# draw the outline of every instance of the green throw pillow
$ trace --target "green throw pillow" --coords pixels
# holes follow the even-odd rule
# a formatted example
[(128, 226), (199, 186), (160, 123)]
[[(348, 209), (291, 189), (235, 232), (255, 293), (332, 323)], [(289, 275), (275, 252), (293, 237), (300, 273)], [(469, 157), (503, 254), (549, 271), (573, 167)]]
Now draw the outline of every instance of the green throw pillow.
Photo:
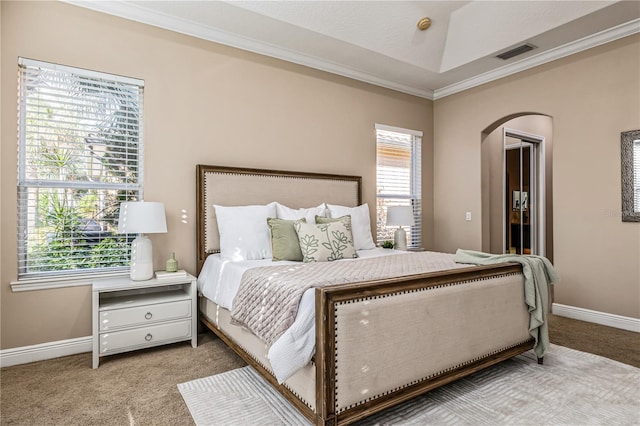
[(279, 261), (285, 260), (294, 261), (302, 261), (303, 259), (299, 243), (298, 236), (294, 228), (294, 223), (307, 223), (304, 218), (297, 220), (289, 220), (274, 218), (268, 218), (267, 223), (271, 231), (272, 253), (272, 261)]
[(339, 221), (344, 222), (349, 229), (350, 230), (352, 230), (351, 225), (351, 215), (346, 215), (336, 218), (331, 218), (320, 216), (316, 216), (315, 219), (316, 224), (322, 224), (326, 223), (339, 222)]
[(358, 256), (353, 244), (353, 238), (351, 228), (350, 217), (344, 220), (335, 220), (328, 223), (306, 224), (308, 223), (295, 223), (294, 227), (298, 235), (298, 239), (304, 262), (320, 262), (351, 258), (357, 258)]

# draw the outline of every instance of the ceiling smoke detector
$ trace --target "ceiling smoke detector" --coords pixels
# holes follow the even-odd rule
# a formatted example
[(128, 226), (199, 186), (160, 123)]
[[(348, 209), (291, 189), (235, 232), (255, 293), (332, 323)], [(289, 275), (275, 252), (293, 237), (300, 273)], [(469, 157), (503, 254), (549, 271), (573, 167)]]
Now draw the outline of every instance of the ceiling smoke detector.
[(525, 44), (516, 47), (500, 54), (496, 55), (496, 57), (501, 59), (506, 60), (525, 53), (530, 51), (538, 47), (526, 42)]

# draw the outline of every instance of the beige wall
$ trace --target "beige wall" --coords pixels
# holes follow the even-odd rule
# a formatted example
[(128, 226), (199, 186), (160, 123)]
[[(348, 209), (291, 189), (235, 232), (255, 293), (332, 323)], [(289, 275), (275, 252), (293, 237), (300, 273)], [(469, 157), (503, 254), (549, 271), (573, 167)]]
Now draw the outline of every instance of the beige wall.
[[(554, 175), (555, 263), (563, 279), (554, 292), (558, 303), (640, 318), (640, 224), (620, 222), (620, 131), (640, 128), (640, 36), (633, 36), (465, 92), (432, 102), (337, 76), (55, 2), (1, 2), (0, 109), (0, 201), (0, 279), (1, 349), (11, 348), (90, 335), (90, 288), (80, 287), (12, 293), (9, 284), (16, 276), (16, 63), (19, 56), (140, 78), (145, 81), (145, 199), (166, 203), (169, 233), (154, 237), (156, 268), (161, 268), (169, 253), (175, 251), (182, 267), (195, 271), (195, 165), (199, 163), (362, 175), (364, 201), (375, 206), (375, 122), (423, 131), (424, 247), (452, 252), (458, 247), (480, 249), (482, 245), (481, 184), (481, 131), (502, 117), (525, 112), (549, 115), (553, 119)], [(189, 214), (186, 225), (179, 220), (182, 208)], [(472, 211), (473, 221), (464, 221), (465, 211)]]
[[(2, 214), (1, 312), (2, 348), (11, 348), (90, 335), (90, 288), (81, 287), (12, 293), (9, 284), (16, 276), (16, 174), (16, 73), (18, 56), (139, 78), (145, 81), (144, 115), (145, 147), (145, 200), (165, 202), (169, 232), (154, 238), (156, 269), (160, 269), (171, 252), (175, 251), (181, 267), (195, 273), (195, 165), (199, 163), (359, 175), (363, 176), (363, 199), (375, 207), (375, 122), (424, 131), (423, 148), (425, 216), (423, 225), (426, 247), (432, 246), (432, 126), (432, 102), (326, 73), (105, 15), (57, 2), (10, 2), (2, 1), (2, 96), (1, 170)], [(187, 224), (181, 223), (180, 215), (183, 208), (188, 214)]]
[[(1, 178), (2, 164), (2, 150), (0, 144), (0, 322), (1, 322), (2, 306), (2, 294), (4, 293), (3, 288), (4, 287), (2, 279), (3, 279), (2, 270), (3, 272), (2, 259), (4, 258), (3, 253), (3, 246), (2, 241), (4, 240), (3, 235), (4, 224), (3, 217), (3, 206), (4, 202), (3, 193), (3, 185), (1, 185), (2, 177)], [(2, 117), (2, 105), (4, 102), (0, 101), (0, 136), (1, 138), (3, 128)], [(2, 80), (2, 55), (0, 54), (0, 83)], [(0, 27), (0, 53), (3, 41), (2, 32)], [(2, 335), (1, 324), (0, 325), (0, 348), (2, 348)], [(2, 22), (2, 8), (0, 4), (0, 25)], [(0, 96), (4, 89), (0, 89)]]
[[(457, 248), (480, 249), (482, 245), (481, 224), (481, 132), (497, 119), (518, 113), (538, 113), (550, 116), (553, 121), (553, 180), (554, 260), (562, 281), (555, 287), (555, 299), (558, 303), (640, 319), (640, 223), (621, 223), (620, 131), (640, 128), (640, 35), (635, 35), (436, 101), (434, 105), (434, 227), (435, 249), (454, 252)], [(472, 211), (474, 219), (470, 222), (465, 221), (465, 211)]]

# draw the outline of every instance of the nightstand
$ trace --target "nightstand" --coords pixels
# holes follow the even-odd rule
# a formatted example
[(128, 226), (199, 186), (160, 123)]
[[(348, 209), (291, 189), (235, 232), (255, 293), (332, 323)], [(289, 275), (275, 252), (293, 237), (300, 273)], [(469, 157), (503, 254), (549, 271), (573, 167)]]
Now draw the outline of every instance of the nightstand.
[(186, 277), (155, 279), (143, 281), (134, 281), (127, 278), (101, 279), (93, 282), (92, 291), (93, 369), (99, 366), (99, 357), (187, 340), (191, 340), (192, 347), (197, 347), (197, 293), (196, 278), (188, 273)]

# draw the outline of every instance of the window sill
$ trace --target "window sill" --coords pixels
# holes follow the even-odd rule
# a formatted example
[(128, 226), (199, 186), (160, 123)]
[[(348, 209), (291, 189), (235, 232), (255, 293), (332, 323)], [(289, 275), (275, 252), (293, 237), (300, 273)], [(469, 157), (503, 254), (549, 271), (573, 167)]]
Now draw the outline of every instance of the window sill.
[(128, 271), (122, 271), (115, 273), (89, 274), (70, 277), (46, 277), (24, 279), (10, 282), (12, 292), (19, 292), (41, 290), (60, 288), (82, 286), (92, 285), (94, 280), (102, 278), (106, 278), (125, 277), (129, 275)]

